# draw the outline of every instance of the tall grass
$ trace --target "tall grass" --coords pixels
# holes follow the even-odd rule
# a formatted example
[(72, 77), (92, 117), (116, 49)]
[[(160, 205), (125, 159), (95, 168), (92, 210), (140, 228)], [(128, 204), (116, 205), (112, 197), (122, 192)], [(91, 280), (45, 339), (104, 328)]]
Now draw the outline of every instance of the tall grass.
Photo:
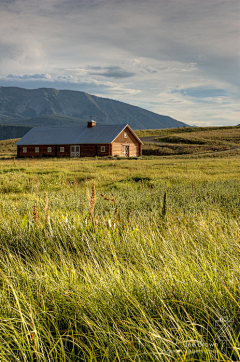
[[(239, 360), (239, 293), (239, 249), (240, 183), (237, 177), (219, 180), (212, 178), (211, 170), (217, 171), (205, 160), (200, 169), (201, 177), (197, 174), (193, 163), (188, 164), (191, 173), (196, 175), (190, 182), (176, 180), (178, 176), (167, 179), (144, 177), (128, 176), (120, 180), (112, 179), (111, 167), (115, 170), (115, 166), (108, 166), (107, 181), (98, 175), (88, 195), (85, 180), (66, 185), (62, 180), (56, 181), (60, 173), (48, 174), (48, 179), (56, 184), (46, 185), (44, 174), (37, 174), (37, 168), (32, 168), (32, 189), (26, 182), (19, 193), (14, 190), (16, 186), (15, 172), (5, 165), (3, 177), (8, 174), (10, 192), (2, 191), (0, 195), (0, 293), (1, 318), (0, 325), (0, 357), (4, 361), (200, 361)], [(215, 337), (216, 329), (215, 322), (223, 317), (233, 318), (234, 322), (224, 334), (228, 349)], [(98, 168), (86, 162), (90, 174), (97, 176)], [(78, 169), (71, 171), (76, 181), (77, 173), (85, 171), (83, 162)], [(222, 171), (232, 167), (231, 160), (226, 162)], [(169, 166), (157, 164), (164, 173)], [(155, 161), (149, 164), (154, 175)], [(117, 170), (126, 165), (119, 161)], [(142, 161), (129, 164), (130, 169)], [(48, 185), (48, 195), (44, 190)], [(209, 181), (204, 178), (208, 173)]]

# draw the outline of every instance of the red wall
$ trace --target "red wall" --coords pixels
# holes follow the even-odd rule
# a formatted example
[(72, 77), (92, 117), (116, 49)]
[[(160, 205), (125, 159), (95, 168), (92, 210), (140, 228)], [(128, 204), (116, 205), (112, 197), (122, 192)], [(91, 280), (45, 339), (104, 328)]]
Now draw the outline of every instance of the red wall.
[[(18, 148), (18, 157), (44, 157), (48, 156), (55, 157), (70, 157), (70, 149), (71, 145), (52, 145), (30, 146), (26, 145), (26, 146), (17, 146)], [(97, 155), (100, 156), (104, 156), (111, 155), (111, 144), (102, 144), (98, 145), (94, 144), (81, 144), (80, 147), (80, 156), (83, 157), (88, 157), (86, 156), (92, 157)], [(101, 146), (105, 146), (105, 152), (101, 152)], [(35, 153), (35, 147), (39, 147), (39, 153)], [(23, 153), (23, 147), (27, 147), (27, 152)], [(52, 152), (48, 152), (48, 147), (52, 147)], [(64, 147), (64, 152), (60, 152), (60, 147)]]

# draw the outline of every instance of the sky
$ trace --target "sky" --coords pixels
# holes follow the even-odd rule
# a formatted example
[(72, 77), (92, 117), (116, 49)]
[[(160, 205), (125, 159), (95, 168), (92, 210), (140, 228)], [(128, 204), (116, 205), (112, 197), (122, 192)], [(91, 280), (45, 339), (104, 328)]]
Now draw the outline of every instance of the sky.
[(190, 125), (205, 126), (235, 125), (240, 124), (240, 0), (234, 0), (10, 0), (0, 0), (0, 86), (14, 86), (32, 89), (47, 87), (48, 88), (76, 90), (103, 97), (117, 100), (141, 107), (162, 115), (167, 115)]

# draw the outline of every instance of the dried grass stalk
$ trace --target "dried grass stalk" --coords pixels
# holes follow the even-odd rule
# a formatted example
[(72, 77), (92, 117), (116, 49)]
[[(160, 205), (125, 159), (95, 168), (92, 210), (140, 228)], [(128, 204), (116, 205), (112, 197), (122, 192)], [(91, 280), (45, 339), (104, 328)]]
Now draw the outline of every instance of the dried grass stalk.
[(33, 219), (35, 224), (38, 225), (39, 225), (39, 215), (38, 215), (36, 207), (36, 203), (34, 204), (33, 215)]
[(96, 200), (96, 192), (95, 185), (95, 181), (93, 178), (93, 182), (91, 196), (87, 185), (87, 195), (89, 207), (91, 217), (94, 222), (94, 211)]
[(46, 194), (45, 210), (45, 225), (47, 229), (49, 226), (49, 203), (48, 194)]
[(118, 213), (117, 203), (116, 205), (115, 195), (113, 194), (112, 193), (112, 198), (108, 197), (107, 197), (103, 194), (100, 195), (104, 198), (104, 200), (110, 201), (114, 204), (115, 212), (116, 217)]

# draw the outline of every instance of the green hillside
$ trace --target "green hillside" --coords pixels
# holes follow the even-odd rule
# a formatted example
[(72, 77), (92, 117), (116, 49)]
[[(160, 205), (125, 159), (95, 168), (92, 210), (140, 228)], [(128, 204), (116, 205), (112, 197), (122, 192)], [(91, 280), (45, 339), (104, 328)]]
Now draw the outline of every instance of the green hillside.
[[(56, 114), (58, 115), (44, 115), (36, 117), (28, 118), (23, 118), (11, 119), (12, 124), (14, 124), (20, 126), (27, 126), (31, 128), (34, 127), (41, 127), (50, 126), (54, 127), (58, 126), (62, 127), (67, 126), (77, 126), (86, 125), (87, 119), (82, 119), (74, 117), (67, 116), (60, 114)], [(0, 118), (0, 122), (1, 122), (6, 125), (9, 123), (9, 119), (5, 120)], [(100, 123), (102, 122), (97, 122)]]
[(144, 143), (143, 150), (143, 154), (148, 155), (153, 155), (155, 154), (160, 156), (165, 155), (194, 154), (207, 153), (211, 152), (224, 151), (240, 147), (240, 126), (231, 126), (227, 127), (189, 127), (153, 130), (139, 130), (134, 132), (141, 138)]
[(210, 137), (219, 137), (221, 133), (221, 138), (226, 138), (226, 133), (232, 137), (234, 137), (234, 133), (235, 134), (239, 135), (236, 137), (239, 137), (240, 131), (240, 125), (236, 126), (232, 126), (212, 127), (185, 127), (165, 129), (153, 129), (139, 130), (135, 130), (136, 134), (140, 137), (159, 137), (159, 139), (164, 137), (175, 136), (177, 135), (187, 139), (189, 133), (193, 133), (198, 136), (198, 135), (209, 138)]
[(14, 139), (2, 140), (0, 142), (0, 158), (4, 158), (15, 157), (17, 156), (17, 146), (14, 144), (20, 139), (18, 138)]
[(10, 126), (2, 124), (0, 124), (0, 141), (3, 140), (5, 140), (19, 138), (23, 137), (32, 127), (16, 126)]

